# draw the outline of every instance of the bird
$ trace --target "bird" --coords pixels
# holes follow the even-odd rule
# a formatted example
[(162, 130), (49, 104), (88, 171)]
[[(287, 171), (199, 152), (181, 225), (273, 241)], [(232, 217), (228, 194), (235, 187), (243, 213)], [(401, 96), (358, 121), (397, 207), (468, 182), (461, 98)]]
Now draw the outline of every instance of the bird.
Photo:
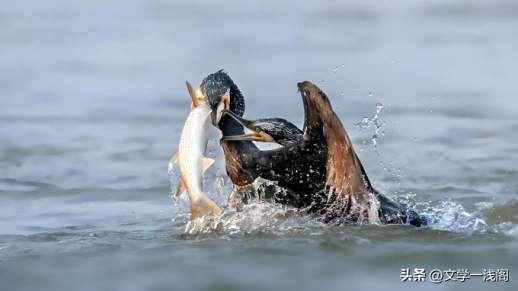
[(222, 140), (248, 140), (260, 142), (272, 142), (284, 146), (300, 142), (303, 137), (303, 131), (292, 123), (285, 119), (279, 118), (265, 118), (254, 120), (248, 120), (238, 116), (229, 110), (225, 110), (222, 115), (228, 115), (244, 127), (253, 132), (250, 134), (231, 136), (224, 136)]
[[(332, 107), (330, 100), (322, 90), (309, 81), (298, 82), (297, 86), (302, 98), (304, 109), (304, 123), (301, 137), (287, 143), (285, 136), (294, 126), (289, 121), (271, 122), (279, 119), (271, 118), (261, 121), (249, 121), (242, 118), (245, 110), (245, 102), (242, 92), (226, 72), (219, 70), (203, 79), (199, 89), (212, 108), (211, 121), (222, 131), (223, 137), (220, 141), (225, 156), (226, 170), (233, 184), (242, 189), (250, 189), (253, 182), (259, 178), (274, 182), (282, 191), (274, 197), (275, 202), (306, 210), (322, 217), (325, 222), (340, 221), (356, 223), (406, 224), (417, 226), (426, 225), (427, 219), (405, 204), (392, 201), (373, 187), (345, 129)], [(276, 149), (260, 150), (253, 141), (275, 141), (283, 146)], [(245, 127), (252, 131), (252, 135), (245, 135)], [(291, 135), (300, 135), (298, 131)], [(276, 133), (281, 132), (281, 139)]]

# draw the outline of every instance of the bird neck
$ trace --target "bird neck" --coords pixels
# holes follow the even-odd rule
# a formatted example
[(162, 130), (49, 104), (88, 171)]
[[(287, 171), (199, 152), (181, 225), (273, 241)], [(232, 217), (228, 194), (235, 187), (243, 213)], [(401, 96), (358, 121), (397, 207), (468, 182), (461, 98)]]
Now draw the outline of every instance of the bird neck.
[(230, 107), (229, 109), (235, 114), (241, 117), (244, 115), (245, 107), (244, 97), (243, 96), (237, 85), (233, 84), (230, 87)]

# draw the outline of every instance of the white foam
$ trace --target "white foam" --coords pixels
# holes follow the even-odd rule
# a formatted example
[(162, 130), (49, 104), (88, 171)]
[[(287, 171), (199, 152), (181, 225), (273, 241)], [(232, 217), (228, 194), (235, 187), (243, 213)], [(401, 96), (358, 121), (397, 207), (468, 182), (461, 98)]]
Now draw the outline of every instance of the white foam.
[(472, 233), (473, 232), (485, 232), (489, 230), (487, 223), (484, 220), (473, 213), (469, 213), (461, 204), (453, 201), (443, 201), (437, 206), (433, 207), (429, 207), (422, 213), (430, 219), (429, 227), (436, 229), (443, 230)]

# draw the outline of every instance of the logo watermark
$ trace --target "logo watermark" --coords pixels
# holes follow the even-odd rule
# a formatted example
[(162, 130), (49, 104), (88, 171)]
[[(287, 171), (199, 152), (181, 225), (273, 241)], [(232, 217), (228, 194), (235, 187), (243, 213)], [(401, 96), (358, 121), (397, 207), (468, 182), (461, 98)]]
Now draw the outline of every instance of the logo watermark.
[(442, 269), (435, 269), (427, 270), (424, 268), (401, 268), (400, 275), (401, 282), (429, 282), (437, 284), (448, 282), (465, 282), (474, 278), (479, 278), (484, 282), (510, 282), (509, 269), (497, 268), (498, 269), (491, 268), (483, 269), (482, 272), (473, 272), (469, 269), (465, 268), (441, 270)]

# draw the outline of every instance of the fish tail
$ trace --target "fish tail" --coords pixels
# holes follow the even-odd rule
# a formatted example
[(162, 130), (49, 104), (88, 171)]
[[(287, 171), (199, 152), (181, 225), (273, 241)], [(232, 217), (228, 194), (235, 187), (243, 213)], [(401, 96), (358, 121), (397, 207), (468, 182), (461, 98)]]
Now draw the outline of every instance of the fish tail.
[(191, 202), (191, 220), (193, 220), (206, 216), (216, 217), (220, 215), (222, 211), (220, 207), (212, 200), (203, 194), (195, 200)]

